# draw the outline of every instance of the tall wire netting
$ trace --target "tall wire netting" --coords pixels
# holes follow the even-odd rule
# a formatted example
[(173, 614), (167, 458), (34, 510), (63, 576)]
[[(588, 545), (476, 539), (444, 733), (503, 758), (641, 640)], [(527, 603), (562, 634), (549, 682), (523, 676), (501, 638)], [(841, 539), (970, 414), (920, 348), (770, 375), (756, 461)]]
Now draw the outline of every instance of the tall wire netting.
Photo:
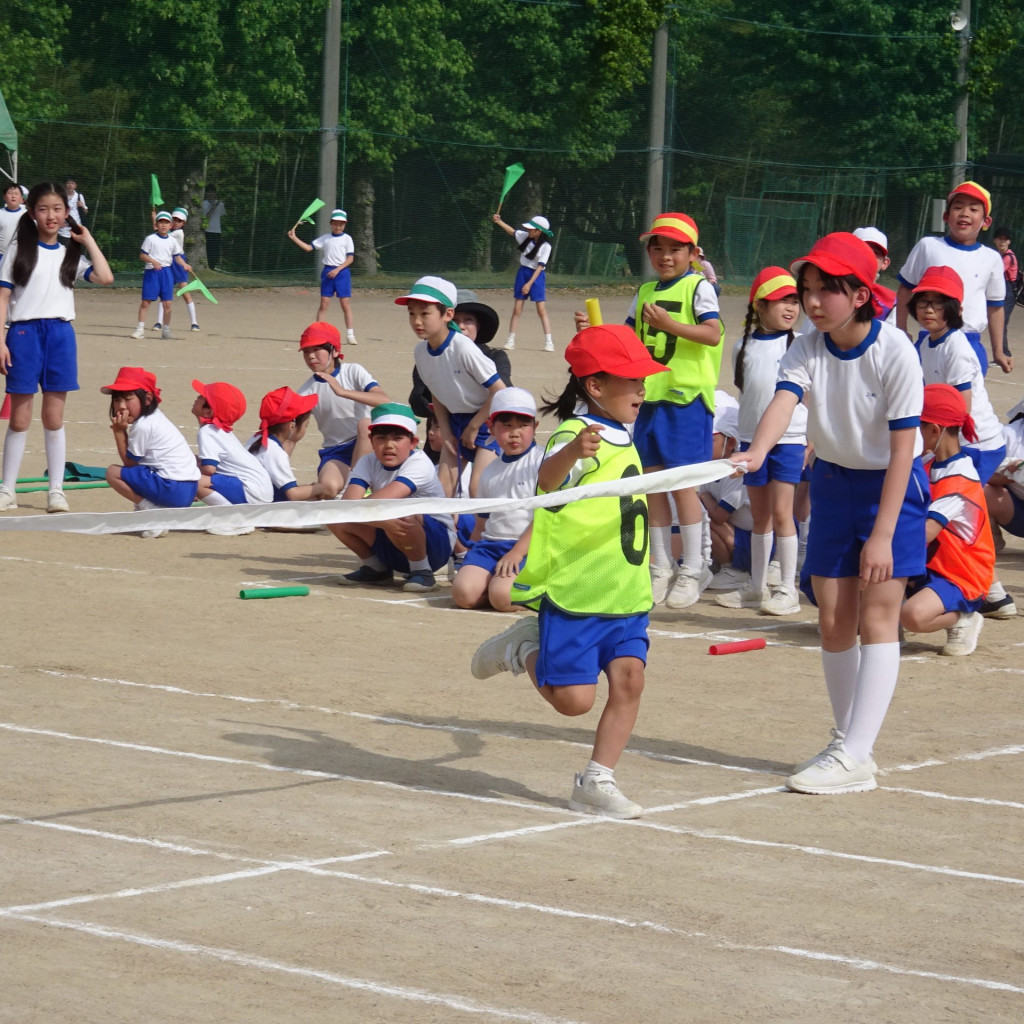
[[(362, 286), (397, 275), (449, 274), (469, 288), (505, 283), (518, 254), (492, 223), (506, 166), (520, 161), (527, 171), (505, 199), (500, 215), (512, 224), (543, 213), (555, 231), (549, 281), (553, 286), (635, 281), (646, 270), (637, 237), (644, 228), (652, 147), (652, 44), (659, 25), (668, 28), (662, 207), (694, 216), (705, 250), (724, 282), (744, 286), (762, 265), (790, 262), (823, 232), (872, 224), (887, 232), (895, 267), (920, 235), (942, 229), (935, 208), (956, 176), (976, 178), (993, 191), (996, 221), (1024, 233), (1024, 124), (1019, 97), (1024, 74), (1024, 14), (1011, 0), (974, 0), (968, 29), (954, 32), (946, 9), (930, 0), (782, 0), (772, 5), (733, 0), (671, 5), (634, 0), (408, 0), (400, 4), (342, 0), (337, 124), (321, 127), (326, 0), (212, 0), (200, 5), (134, 0), (12, 0), (0, 39), (1, 84), (17, 131), (21, 182), (73, 177), (88, 205), (87, 219), (124, 283), (141, 271), (137, 247), (151, 228), (151, 176), (157, 176), (165, 205), (189, 209), (186, 252), (199, 269), (208, 263), (201, 201), (212, 184), (224, 206), (217, 274), (244, 285), (309, 283), (314, 261), (285, 236), (313, 198), (347, 209)], [(319, 196), (320, 153), (325, 139), (337, 140), (337, 193)], [(956, 104), (968, 92), (968, 163), (955, 166)], [(309, 242), (318, 230), (301, 224), (298, 234)]]

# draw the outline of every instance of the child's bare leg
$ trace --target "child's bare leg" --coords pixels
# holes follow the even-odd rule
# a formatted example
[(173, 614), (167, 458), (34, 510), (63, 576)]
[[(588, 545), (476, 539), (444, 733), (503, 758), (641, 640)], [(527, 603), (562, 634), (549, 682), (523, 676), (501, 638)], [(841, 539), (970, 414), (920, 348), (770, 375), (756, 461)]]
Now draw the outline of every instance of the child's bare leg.
[(343, 315), (347, 331), (354, 331), (354, 319), (352, 311), (350, 298), (346, 297), (339, 297), (339, 300)]
[(524, 300), (517, 298), (514, 302), (514, 307), (510, 318), (509, 327), (509, 335), (515, 335), (519, 320), (522, 314), (524, 304)]
[(347, 547), (361, 560), (368, 560), (372, 554), (372, 546), (376, 537), (377, 523), (337, 523), (328, 525), (328, 529), (341, 543)]
[(150, 300), (141, 300), (139, 309), (138, 318), (139, 322), (144, 322), (147, 318), (147, 312), (150, 305)]
[(546, 309), (546, 301), (540, 301), (535, 303), (542, 326), (543, 332), (546, 336), (551, 334), (551, 330), (549, 318)]
[(510, 601), (512, 585), (516, 576), (499, 576), (495, 575), (490, 578), (487, 590), (487, 597), (491, 606), (495, 611), (504, 612), (512, 612), (516, 608)]
[(956, 612), (948, 612), (944, 610), (941, 600), (936, 592), (929, 587), (924, 587), (904, 602), (900, 612), (900, 622), (907, 630), (920, 633), (929, 633), (952, 628), (957, 622), (960, 615)]
[(321, 296), (319, 306), (316, 317), (316, 321), (322, 321), (326, 319), (330, 304), (330, 296)]
[(476, 447), (473, 464), (471, 472), (469, 488), (469, 495), (472, 499), (477, 497), (479, 479), (485, 467), (495, 461), (498, 457), (498, 453), (486, 448)]
[[(469, 609), (484, 607), (488, 604), (488, 589), (492, 579), (491, 573), (481, 566), (473, 565), (464, 565), (458, 571), (452, 584), (451, 591), (452, 600), (459, 607)], [(509, 590), (511, 587), (511, 578), (509, 578)]]
[(417, 515), (383, 522), (381, 526), (389, 540), (403, 553), (410, 563), (421, 562), (425, 560), (427, 556), (426, 534), (422, 520), (422, 516)]
[[(351, 465), (355, 465), (363, 455), (370, 453), (372, 449), (369, 430), (371, 420), (367, 417), (358, 422), (356, 430), (355, 446), (354, 446)], [(346, 479), (348, 475), (348, 471), (346, 470)]]
[(592, 760), (609, 769), (614, 769), (629, 740), (637, 718), (640, 701), (644, 686), (644, 663), (637, 657), (620, 657), (612, 660), (606, 668), (609, 688), (608, 699), (598, 724), (592, 756)]
[(438, 478), (447, 497), (453, 497), (455, 494), (461, 467), (457, 456), (446, 445), (442, 449), (437, 471)]
[(136, 493), (121, 477), (122, 466), (118, 465), (110, 465), (106, 472), (106, 480), (113, 490), (120, 495), (135, 504), (142, 500), (141, 496)]
[(163, 322), (164, 327), (169, 327), (170, 325), (172, 310), (172, 301), (161, 301)]
[(335, 499), (345, 486), (349, 473), (349, 468), (342, 462), (333, 459), (324, 464), (318, 475), (318, 482), (325, 488), (324, 499)]

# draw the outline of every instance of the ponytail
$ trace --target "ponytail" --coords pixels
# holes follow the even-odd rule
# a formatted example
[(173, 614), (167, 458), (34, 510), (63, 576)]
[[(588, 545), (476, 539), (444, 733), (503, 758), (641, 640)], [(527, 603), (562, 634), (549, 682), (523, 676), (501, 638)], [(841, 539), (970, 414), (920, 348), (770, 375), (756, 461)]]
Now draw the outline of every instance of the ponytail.
[(540, 407), (540, 413), (545, 414), (554, 414), (561, 422), (574, 417), (577, 404), (581, 402), (589, 406), (589, 398), (580, 379), (570, 373), (568, 383), (561, 394)]
[(744, 333), (737, 351), (734, 373), (734, 384), (738, 391), (742, 392), (744, 388), (744, 360), (746, 344), (752, 332), (754, 322), (756, 318), (756, 311), (753, 303), (748, 303), (744, 327)]
[[(30, 214), (41, 199), (48, 195), (56, 195), (68, 209), (67, 195), (63, 186), (54, 182), (42, 182), (32, 188), (25, 200), (26, 213), (19, 220), (15, 239), (17, 251), (11, 272), (12, 283), (18, 288), (25, 288), (37, 265), (39, 237), (38, 228), (34, 219)], [(80, 243), (73, 238), (68, 243), (60, 268), (59, 279), (62, 287), (73, 288), (76, 279), (82, 248)]]

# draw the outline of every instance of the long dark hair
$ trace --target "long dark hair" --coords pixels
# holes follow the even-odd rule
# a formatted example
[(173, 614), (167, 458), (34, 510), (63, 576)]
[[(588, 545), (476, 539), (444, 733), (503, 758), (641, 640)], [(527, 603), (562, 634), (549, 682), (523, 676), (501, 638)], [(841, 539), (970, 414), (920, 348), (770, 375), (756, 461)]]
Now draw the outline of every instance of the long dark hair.
[[(63, 186), (54, 182), (42, 182), (32, 188), (25, 200), (26, 214), (22, 216), (18, 223), (16, 236), (17, 250), (11, 273), (13, 284), (20, 289), (25, 287), (37, 265), (39, 236), (37, 225), (32, 216), (28, 215), (44, 196), (54, 194), (68, 207), (67, 195)], [(82, 246), (72, 235), (65, 252), (59, 275), (61, 285), (67, 288), (73, 288), (77, 275)]]
[[(842, 275), (836, 275), (830, 274), (816, 267), (819, 272), (824, 290), (834, 294), (851, 294), (860, 288), (867, 287), (870, 293), (871, 288), (854, 274)], [(852, 321), (856, 323), (870, 322), (875, 316), (873, 296), (869, 295), (868, 301), (855, 309)], [(797, 275), (797, 285), (801, 308), (805, 289), (804, 276), (808, 264), (806, 261), (801, 267)]]
[[(748, 303), (748, 307), (744, 327), (744, 333), (737, 351), (734, 373), (734, 385), (741, 393), (744, 389), (745, 374), (744, 360), (746, 345), (754, 329), (755, 322), (761, 327), (754, 303)], [(787, 333), (787, 351), (796, 336), (791, 328)]]
[[(570, 373), (568, 383), (561, 394), (540, 407), (540, 413), (545, 414), (555, 414), (560, 422), (572, 418), (575, 414), (576, 405), (581, 402), (589, 406), (590, 399), (583, 386), (582, 380)], [(587, 376), (603, 376), (600, 374), (593, 374)]]

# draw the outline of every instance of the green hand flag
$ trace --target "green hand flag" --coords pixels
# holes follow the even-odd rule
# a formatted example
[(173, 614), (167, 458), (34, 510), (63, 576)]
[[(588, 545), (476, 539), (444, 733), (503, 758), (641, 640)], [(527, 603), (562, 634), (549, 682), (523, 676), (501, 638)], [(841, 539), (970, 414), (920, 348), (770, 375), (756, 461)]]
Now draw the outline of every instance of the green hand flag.
[(196, 278), (187, 284), (182, 285), (176, 293), (178, 297), (188, 292), (195, 291), (199, 291), (210, 302), (214, 304), (219, 304), (217, 300), (200, 279)]
[(312, 216), (327, 204), (322, 200), (318, 198), (311, 203), (301, 215), (297, 223), (307, 222), (305, 223), (313, 224)]
[(157, 178), (155, 174), (151, 174), (151, 204), (155, 207), (161, 207), (163, 204), (162, 196)]
[(505, 168), (505, 174), (504, 181), (499, 201), (499, 207), (504, 200), (508, 193), (515, 184), (525, 173), (525, 169), (522, 163), (516, 163)]

